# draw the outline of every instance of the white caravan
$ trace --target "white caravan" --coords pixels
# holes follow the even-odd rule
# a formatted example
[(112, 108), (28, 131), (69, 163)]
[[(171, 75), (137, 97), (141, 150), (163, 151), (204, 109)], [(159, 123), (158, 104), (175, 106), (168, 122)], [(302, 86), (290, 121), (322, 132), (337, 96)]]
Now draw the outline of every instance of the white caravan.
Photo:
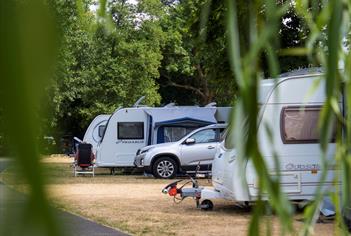
[(121, 108), (117, 109), (111, 116), (108, 122), (102, 139), (98, 146), (96, 154), (96, 165), (99, 167), (107, 167), (111, 168), (118, 167), (134, 167), (134, 159), (137, 151), (141, 148), (149, 145), (175, 141), (197, 128), (211, 124), (220, 123), (227, 123), (231, 107), (222, 107), (208, 106), (204, 107), (190, 106), (178, 106), (168, 105), (164, 107), (143, 107)]
[(83, 138), (83, 142), (89, 143), (92, 144), (93, 148), (93, 153), (95, 154), (98, 143), (100, 142), (105, 130), (107, 122), (111, 115), (103, 114), (95, 117), (88, 127)]
[[(308, 74), (297, 76), (290, 76), (276, 80), (263, 80), (259, 92), (259, 102), (261, 107), (259, 119), (258, 138), (260, 150), (268, 168), (273, 176), (279, 171), (282, 191), (292, 200), (308, 200), (314, 198), (317, 186), (321, 185), (325, 188), (333, 188), (334, 166), (328, 166), (326, 182), (320, 183), (322, 154), (318, 138), (318, 125), (319, 113), (325, 101), (325, 84), (317, 81), (322, 74)], [(213, 163), (212, 178), (215, 191), (203, 191), (202, 198), (219, 197), (239, 201), (254, 201), (258, 196), (257, 176), (251, 161), (247, 163), (245, 174), (247, 182), (246, 187), (240, 175), (244, 173), (236, 157), (236, 150), (228, 147), (228, 139), (222, 143)], [(328, 146), (327, 159), (333, 160), (335, 152), (335, 144), (332, 140)], [(273, 156), (275, 152), (279, 159), (280, 165), (279, 170), (275, 169)], [(273, 135), (273, 144), (267, 133), (265, 126), (270, 127)], [(239, 141), (234, 139), (234, 144)], [(338, 104), (341, 106), (341, 99)]]
[[(334, 165), (328, 166), (326, 182), (320, 182), (322, 153), (320, 149), (318, 129), (319, 114), (325, 100), (325, 81), (317, 81), (322, 75), (318, 73), (313, 74), (309, 73), (304, 75), (293, 75), (280, 78), (276, 80), (263, 80), (259, 88), (259, 102), (260, 110), (258, 120), (258, 141), (261, 152), (268, 169), (273, 177), (280, 173), (281, 179), (281, 188), (290, 200), (309, 200), (315, 197), (316, 188), (320, 185), (325, 189), (334, 189), (334, 183), (333, 178), (336, 171)], [(233, 200), (237, 202), (246, 202), (255, 201), (258, 197), (258, 179), (252, 162), (238, 163), (243, 161), (238, 159), (235, 143), (241, 142), (235, 135), (230, 138), (228, 133), (226, 138), (220, 145), (212, 165), (212, 178), (213, 188), (206, 188), (198, 187), (176, 191), (176, 183), (169, 184), (163, 191), (173, 196), (180, 193), (182, 198), (190, 196), (195, 197), (202, 201), (201, 208), (213, 208), (212, 199), (222, 199)], [(325, 157), (332, 162), (336, 146), (332, 137)], [(279, 158), (280, 167), (275, 168), (274, 154)], [(266, 125), (270, 128), (272, 133), (272, 139), (267, 133)], [(229, 140), (234, 137), (234, 141), (231, 146)], [(247, 166), (244, 171), (242, 165)], [(246, 176), (246, 183), (242, 177)], [(234, 127), (232, 132), (236, 133)], [(339, 102), (341, 108), (341, 98)]]

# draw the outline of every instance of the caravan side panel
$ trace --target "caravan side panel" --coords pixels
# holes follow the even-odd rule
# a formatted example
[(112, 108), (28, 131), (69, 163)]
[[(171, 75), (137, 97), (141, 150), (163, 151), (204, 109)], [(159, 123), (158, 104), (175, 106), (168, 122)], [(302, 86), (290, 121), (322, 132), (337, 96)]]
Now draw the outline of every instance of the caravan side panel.
[(134, 160), (137, 150), (147, 145), (148, 129), (148, 116), (142, 109), (134, 108), (124, 108), (126, 109), (121, 109), (114, 113), (109, 122), (105, 132), (105, 135), (98, 149), (96, 164), (100, 167), (134, 167)]
[[(269, 98), (268, 103), (263, 106), (264, 110), (258, 133), (260, 147), (267, 166), (272, 176), (272, 177), (280, 175), (282, 190), (287, 194), (290, 199), (312, 199), (318, 185), (322, 184), (323, 187), (332, 189), (334, 172), (335, 172), (334, 166), (330, 165), (327, 174), (327, 180), (320, 184), (321, 170), (322, 154), (318, 140), (312, 140), (318, 134), (314, 133), (317, 129), (319, 114), (318, 112), (325, 101), (324, 90), (324, 85), (322, 82), (314, 91), (312, 88), (318, 78), (314, 78), (301, 78), (287, 79), (278, 84)], [(251, 198), (255, 199), (258, 194), (257, 178), (252, 163), (248, 163), (247, 179)], [(335, 143), (331, 142), (326, 156), (328, 160), (333, 160), (335, 151)], [(285, 125), (290, 126), (290, 133), (296, 136), (301, 136), (300, 138), (292, 137), (290, 141), (286, 141)], [(278, 159), (279, 165), (276, 169), (275, 162), (275, 155)], [(272, 140), (267, 132), (267, 128), (271, 130), (272, 136)], [(287, 108), (293, 108), (290, 113), (286, 113)], [(284, 120), (291, 123), (284, 124)], [(306, 109), (301, 111), (302, 107)]]

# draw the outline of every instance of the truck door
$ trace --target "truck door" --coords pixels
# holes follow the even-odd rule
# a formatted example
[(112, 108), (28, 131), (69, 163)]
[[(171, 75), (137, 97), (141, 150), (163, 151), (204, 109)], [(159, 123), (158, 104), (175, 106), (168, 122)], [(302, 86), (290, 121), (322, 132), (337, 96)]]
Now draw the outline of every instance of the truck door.
[(218, 145), (218, 129), (213, 128), (201, 130), (188, 137), (196, 142), (188, 144), (183, 143), (181, 147), (181, 159), (182, 165), (197, 165), (200, 160), (200, 165), (206, 165), (211, 164), (213, 159), (216, 152), (216, 149)]

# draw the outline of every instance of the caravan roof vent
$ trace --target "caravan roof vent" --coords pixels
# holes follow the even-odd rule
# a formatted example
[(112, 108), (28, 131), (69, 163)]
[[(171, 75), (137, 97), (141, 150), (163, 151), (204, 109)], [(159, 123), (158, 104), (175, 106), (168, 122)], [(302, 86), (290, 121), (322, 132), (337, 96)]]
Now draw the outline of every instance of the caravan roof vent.
[(139, 105), (145, 98), (145, 96), (140, 97), (138, 100), (137, 100), (133, 106), (134, 107), (139, 107)]
[(210, 103), (205, 106), (206, 107), (216, 107), (217, 103), (216, 102), (212, 102)]

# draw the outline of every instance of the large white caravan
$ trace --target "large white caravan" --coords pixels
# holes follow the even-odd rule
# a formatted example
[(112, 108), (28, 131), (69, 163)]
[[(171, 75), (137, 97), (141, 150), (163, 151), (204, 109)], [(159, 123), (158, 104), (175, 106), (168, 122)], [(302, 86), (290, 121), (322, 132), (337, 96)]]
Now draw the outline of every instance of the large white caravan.
[[(326, 181), (320, 184), (322, 153), (319, 142), (318, 121), (320, 112), (325, 100), (324, 82), (317, 83), (321, 74), (308, 74), (297, 76), (290, 76), (276, 80), (263, 80), (261, 86), (259, 96), (259, 101), (261, 108), (259, 120), (258, 136), (259, 146), (268, 168), (272, 175), (280, 174), (282, 191), (286, 193), (289, 199), (302, 200), (314, 198), (317, 186), (321, 185), (325, 188), (333, 188), (333, 178), (335, 170), (333, 165), (328, 167)], [(236, 150), (229, 144), (228, 139), (222, 143), (213, 163), (213, 184), (218, 196), (237, 201), (254, 201), (258, 196), (257, 176), (252, 163), (248, 162), (245, 172), (247, 185), (240, 176), (243, 172), (236, 156)], [(335, 149), (335, 144), (332, 139), (328, 146), (326, 157), (330, 160), (334, 159)], [(278, 156), (280, 165), (277, 169), (274, 165), (274, 155)], [(267, 132), (266, 125), (270, 128), (273, 135), (272, 142)], [(202, 197), (207, 198), (205, 191)], [(236, 142), (241, 140), (234, 140), (234, 147)]]
[(105, 130), (107, 122), (111, 115), (103, 114), (95, 117), (88, 127), (86, 131), (84, 136), (83, 141), (84, 142), (92, 144), (93, 148), (93, 153), (95, 154), (98, 143), (100, 142)]
[[(327, 171), (327, 177), (324, 182), (320, 182), (322, 161), (322, 153), (319, 142), (318, 121), (320, 112), (325, 100), (325, 85), (323, 81), (319, 81), (321, 73), (308, 74), (302, 75), (291, 75), (275, 80), (263, 80), (259, 88), (259, 102), (260, 110), (258, 120), (258, 140), (260, 149), (265, 162), (272, 176), (280, 174), (282, 191), (286, 193), (287, 197), (292, 200), (308, 200), (314, 198), (317, 186), (333, 190), (334, 183), (333, 178), (336, 170), (334, 165), (329, 165)], [(213, 188), (203, 188), (199, 187), (187, 190), (183, 193), (179, 191), (185, 197), (194, 195), (206, 203), (201, 205), (207, 207), (212, 206), (211, 200), (218, 198), (232, 200), (239, 202), (248, 202), (256, 200), (259, 193), (257, 184), (259, 179), (250, 160), (239, 164), (242, 160), (238, 160), (235, 144), (242, 141), (234, 138), (233, 143), (228, 133), (226, 139), (222, 142), (213, 162), (212, 169), (212, 178)], [(331, 138), (326, 155), (327, 159), (332, 162), (335, 152), (335, 139)], [(164, 189), (165, 194), (176, 187), (174, 183)], [(276, 169), (274, 158), (275, 154), (278, 158), (280, 164)], [(272, 139), (267, 132), (267, 126), (272, 130)], [(244, 175), (246, 178), (246, 182), (242, 180)], [(341, 98), (339, 104), (341, 108)]]
[(99, 167), (134, 167), (134, 160), (137, 150), (145, 146), (155, 144), (175, 141), (187, 134), (193, 130), (206, 125), (217, 123), (224, 123), (228, 121), (230, 107), (222, 107), (208, 106), (204, 107), (190, 106), (191, 107), (168, 105), (164, 107), (140, 107), (136, 106), (131, 108), (119, 108), (113, 113), (108, 121), (104, 134), (98, 146), (96, 154), (96, 165)]

